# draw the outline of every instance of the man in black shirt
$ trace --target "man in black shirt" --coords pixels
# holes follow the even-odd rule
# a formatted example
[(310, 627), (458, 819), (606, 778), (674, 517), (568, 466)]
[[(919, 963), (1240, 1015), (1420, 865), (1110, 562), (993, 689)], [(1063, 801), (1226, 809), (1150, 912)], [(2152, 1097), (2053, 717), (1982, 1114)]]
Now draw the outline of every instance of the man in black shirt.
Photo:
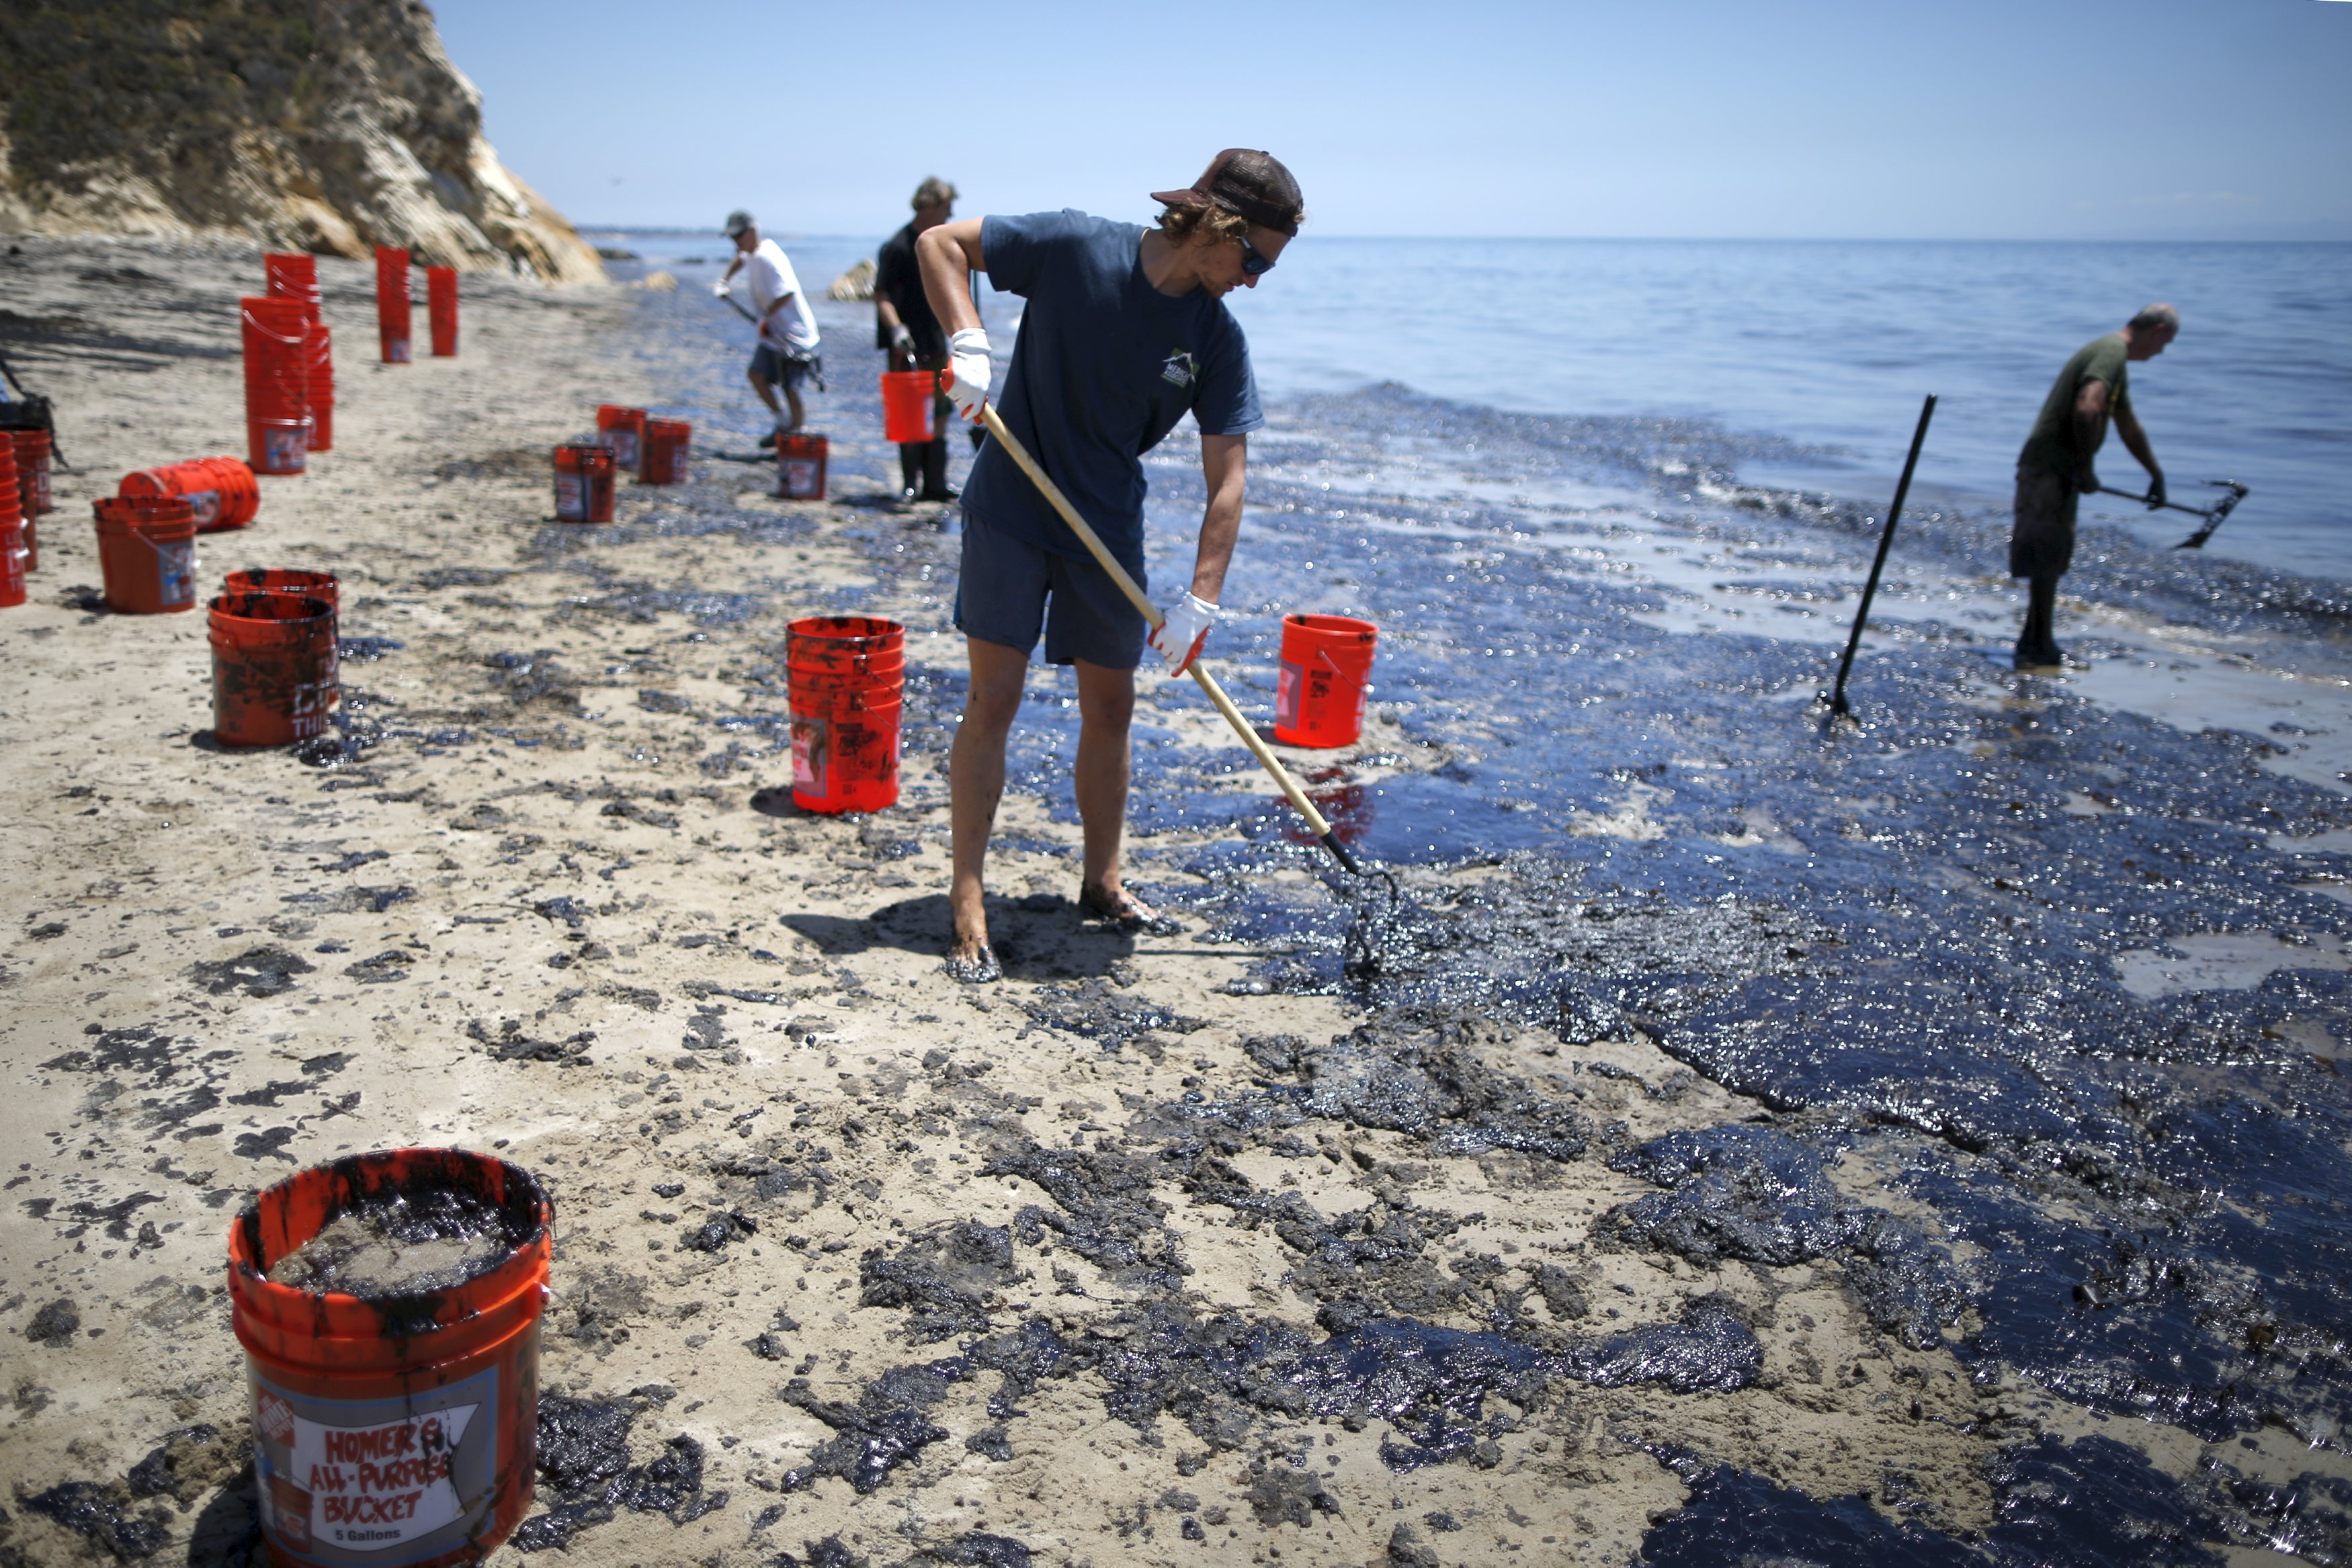
[[(912, 197), (913, 220), (886, 242), (878, 254), (875, 285), (877, 346), (885, 351), (887, 368), (897, 371), (944, 369), (949, 361), (947, 340), (926, 297), (915, 254), (915, 236), (950, 220), (958, 193), (952, 184), (934, 175), (925, 180)], [(948, 486), (948, 434), (953, 413), (944, 392), (934, 402), (932, 442), (899, 444), (903, 500), (953, 501), (957, 493)]]

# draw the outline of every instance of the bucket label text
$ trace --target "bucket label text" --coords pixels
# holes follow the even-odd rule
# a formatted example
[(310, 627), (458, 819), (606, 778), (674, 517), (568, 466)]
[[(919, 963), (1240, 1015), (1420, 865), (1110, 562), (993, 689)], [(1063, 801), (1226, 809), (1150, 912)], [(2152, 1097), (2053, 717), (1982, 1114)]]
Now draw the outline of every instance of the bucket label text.
[(402, 1561), (415, 1557), (418, 1546), (465, 1539), (493, 1502), (490, 1455), (495, 1442), (497, 1374), (494, 1369), (414, 1400), (338, 1401), (298, 1395), (256, 1378), (253, 1387), (257, 1462), (269, 1531), (310, 1563), (371, 1563), (395, 1547)]

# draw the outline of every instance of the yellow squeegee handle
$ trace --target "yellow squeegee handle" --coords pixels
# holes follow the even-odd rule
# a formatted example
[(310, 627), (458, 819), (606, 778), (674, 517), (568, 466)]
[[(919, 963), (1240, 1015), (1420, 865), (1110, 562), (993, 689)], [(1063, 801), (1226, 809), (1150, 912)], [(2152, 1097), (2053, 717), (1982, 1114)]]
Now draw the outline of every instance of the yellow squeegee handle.
[[(992, 404), (982, 403), (982, 412), (987, 429), (1028, 476), (1155, 632), (1165, 619), (1006, 425)], [(1196, 657), (1188, 667), (1192, 677), (1321, 841), (1352, 874), (1363, 874), (1328, 822), (1290, 774)]]

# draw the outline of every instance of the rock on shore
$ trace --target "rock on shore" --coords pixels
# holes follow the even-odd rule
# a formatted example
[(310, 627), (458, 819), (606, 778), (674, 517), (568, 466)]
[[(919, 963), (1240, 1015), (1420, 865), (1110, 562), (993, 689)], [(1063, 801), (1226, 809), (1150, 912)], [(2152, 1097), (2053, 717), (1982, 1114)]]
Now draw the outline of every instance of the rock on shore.
[(231, 237), (358, 258), (377, 244), (407, 246), (421, 260), (471, 270), (508, 270), (560, 284), (601, 278), (600, 261), (562, 216), (504, 167), (482, 133), (479, 93), (444, 52), (430, 10), (417, 0), (299, 0), (265, 6), (152, 0), (93, 0), (89, 5), (0, 8), (0, 230), (51, 235), (131, 234), (165, 238)]

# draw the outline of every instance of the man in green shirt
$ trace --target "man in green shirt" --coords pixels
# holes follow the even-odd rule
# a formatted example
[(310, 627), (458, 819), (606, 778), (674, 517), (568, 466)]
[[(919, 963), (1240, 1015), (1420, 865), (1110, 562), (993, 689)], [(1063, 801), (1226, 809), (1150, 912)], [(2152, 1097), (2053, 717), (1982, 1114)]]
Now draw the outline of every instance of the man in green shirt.
[(2078, 497), (2100, 488), (2093, 463), (2112, 422), (2125, 444), (2150, 476), (2148, 504), (2153, 508), (2167, 497), (2164, 476), (2131, 407), (2127, 388), (2127, 362), (2149, 360), (2161, 353), (2179, 332), (2179, 313), (2169, 303), (2143, 308), (2121, 330), (2087, 343), (2071, 358), (2053, 386), (2019, 458), (2010, 556), (2010, 575), (2029, 580), (2030, 601), (2014, 657), (2018, 668), (2063, 666), (2063, 655), (2052, 634), (2056, 583), (2072, 563)]

